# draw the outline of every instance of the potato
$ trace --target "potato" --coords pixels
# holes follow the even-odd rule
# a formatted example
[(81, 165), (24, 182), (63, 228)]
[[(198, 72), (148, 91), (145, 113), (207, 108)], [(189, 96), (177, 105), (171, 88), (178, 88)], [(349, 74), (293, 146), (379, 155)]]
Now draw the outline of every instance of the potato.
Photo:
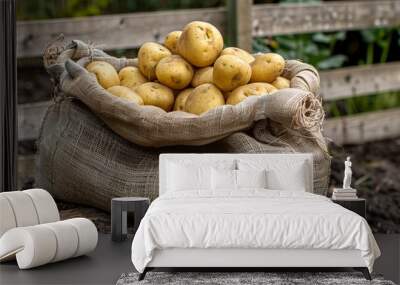
[(194, 89), (195, 88), (187, 88), (179, 93), (176, 98), (173, 110), (176, 111), (184, 111), (185, 104), (187, 99), (190, 94)]
[(139, 50), (138, 55), (139, 68), (142, 74), (149, 80), (154, 80), (156, 77), (155, 70), (156, 66), (161, 59), (167, 56), (171, 55), (171, 52), (166, 48), (160, 44), (151, 42), (148, 42), (143, 44)]
[(257, 96), (266, 94), (270, 94), (277, 91), (277, 89), (272, 85), (268, 83), (249, 83), (251, 84), (244, 85), (239, 87), (232, 91), (230, 95), (228, 97), (226, 103), (231, 105), (235, 105), (246, 99), (249, 96)]
[(177, 54), (178, 53), (177, 48), (177, 43), (179, 38), (182, 33), (182, 31), (172, 31), (174, 32), (170, 32), (165, 38), (164, 42), (164, 46), (168, 48), (173, 54)]
[(227, 98), (231, 95), (232, 91), (227, 91), (229, 92), (223, 92), (224, 99), (227, 100)]
[(194, 89), (190, 94), (186, 100), (184, 111), (195, 114), (199, 115), (219, 106), (224, 105), (225, 101), (223, 96), (221, 92), (215, 85), (208, 83), (199, 86)]
[(204, 67), (197, 70), (194, 74), (191, 84), (194, 87), (196, 87), (202, 84), (207, 83), (213, 83), (213, 67), (209, 66), (208, 67)]
[(94, 73), (96, 77), (98, 82), (102, 87), (106, 89), (113, 86), (118, 85), (120, 84), (120, 80), (117, 72), (114, 67), (110, 64), (104, 61), (91, 61), (86, 67), (86, 68), (89, 72)]
[(137, 67), (129, 66), (128, 66), (121, 69), (118, 74), (119, 76), (121, 86), (125, 86), (132, 89), (133, 90), (140, 85), (149, 81), (145, 78)]
[(285, 65), (285, 61), (281, 55), (274, 53), (267, 53), (265, 54), (256, 55), (254, 60), (251, 64), (252, 73), (250, 82), (265, 82), (270, 83), (274, 81), (283, 71)]
[(223, 91), (230, 91), (234, 89), (239, 86), (246, 84), (250, 80), (251, 76), (251, 68), (249, 64), (240, 58), (236, 56), (232, 55), (221, 55), (215, 62), (213, 70), (213, 82), (217, 87)]
[(161, 84), (153, 82), (147, 82), (137, 87), (135, 91), (139, 96), (143, 99), (144, 105), (151, 105), (159, 107), (167, 112), (171, 110), (173, 106), (174, 102), (174, 95), (172, 90), (165, 86)]
[(251, 63), (255, 59), (251, 54), (244, 50), (236, 47), (229, 47), (222, 50), (221, 55), (234, 55), (240, 58), (248, 63)]
[(138, 104), (139, 105), (144, 105), (143, 99), (137, 94), (129, 88), (125, 86), (113, 86), (107, 89), (112, 95), (132, 101)]
[(287, 79), (283, 77), (279, 76), (271, 83), (271, 84), (278, 89), (290, 88), (290, 80)]
[(192, 66), (185, 60), (181, 56), (177, 55), (170, 55), (160, 60), (156, 67), (156, 76), (159, 81), (163, 84), (171, 88), (176, 89), (182, 89), (189, 85), (192, 80), (194, 72)]
[(178, 53), (193, 65), (199, 67), (203, 67), (212, 65), (222, 50), (223, 48), (223, 39), (221, 34), (216, 27), (208, 23), (199, 21), (194, 21), (186, 25), (180, 37), (177, 44)]

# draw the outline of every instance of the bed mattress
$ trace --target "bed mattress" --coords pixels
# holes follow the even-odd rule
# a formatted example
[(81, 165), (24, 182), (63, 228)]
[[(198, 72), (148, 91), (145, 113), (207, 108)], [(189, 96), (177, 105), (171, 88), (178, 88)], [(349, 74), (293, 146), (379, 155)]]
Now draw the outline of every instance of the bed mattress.
[(180, 249), (219, 249), (224, 248), (241, 249), (308, 249), (359, 250), (366, 266), (372, 271), (374, 260), (381, 254), (366, 220), (360, 216), (334, 203), (328, 198), (311, 193), (296, 191), (283, 191), (259, 189), (249, 189), (238, 191), (207, 194), (196, 191), (173, 192), (164, 194), (153, 202), (141, 222), (132, 244), (132, 261), (137, 271), (142, 272), (153, 258), (156, 250), (179, 248)]

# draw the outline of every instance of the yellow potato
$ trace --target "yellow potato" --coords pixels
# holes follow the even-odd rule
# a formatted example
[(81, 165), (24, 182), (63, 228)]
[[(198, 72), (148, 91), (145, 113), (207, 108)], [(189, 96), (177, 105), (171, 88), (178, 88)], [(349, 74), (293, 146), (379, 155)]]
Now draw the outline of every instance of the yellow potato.
[(252, 73), (250, 82), (265, 82), (270, 83), (274, 81), (283, 71), (285, 64), (283, 57), (278, 54), (274, 53), (268, 53), (264, 54), (256, 55), (254, 60), (251, 64)]
[(121, 69), (118, 74), (119, 76), (121, 86), (125, 86), (132, 89), (133, 90), (140, 85), (147, 82), (147, 79), (145, 78), (137, 67), (129, 66), (128, 66)]
[(189, 85), (192, 80), (194, 71), (191, 65), (179, 55), (170, 55), (160, 60), (156, 67), (156, 76), (159, 81), (163, 84), (171, 88), (176, 89), (182, 89)]
[(221, 55), (233, 55), (237, 56), (248, 63), (251, 63), (255, 59), (251, 54), (244, 50), (236, 47), (229, 47), (222, 50)]
[(172, 31), (174, 32), (170, 32), (166, 37), (164, 41), (164, 46), (168, 48), (173, 54), (177, 54), (178, 53), (177, 48), (177, 43), (179, 38), (182, 33), (182, 31)]
[(173, 110), (176, 111), (184, 111), (185, 104), (187, 99), (190, 94), (194, 89), (195, 88), (187, 88), (179, 93), (176, 98)]
[(248, 83), (251, 77), (251, 68), (249, 64), (240, 58), (236, 56), (232, 55), (221, 55), (215, 62), (213, 70), (213, 82), (217, 87), (223, 91), (230, 91), (241, 85)]
[(213, 67), (209, 66), (207, 67), (201, 68), (199, 69), (195, 72), (191, 83), (193, 87), (196, 87), (202, 84), (207, 83), (213, 83)]
[(287, 79), (283, 77), (279, 76), (271, 83), (271, 84), (278, 89), (290, 88), (290, 80)]
[(137, 87), (135, 91), (143, 100), (145, 105), (151, 105), (159, 107), (167, 112), (171, 110), (173, 106), (174, 102), (174, 95), (172, 90), (165, 86), (161, 84), (153, 82), (147, 82)]
[(115, 96), (126, 99), (130, 101), (132, 101), (138, 104), (139, 105), (144, 105), (143, 99), (137, 94), (129, 88), (124, 86), (113, 86), (107, 89), (107, 91), (108, 91)]
[(227, 91), (229, 92), (223, 92), (224, 99), (227, 100), (227, 98), (231, 95), (232, 91)]
[(193, 65), (199, 67), (203, 67), (212, 65), (222, 50), (223, 48), (223, 39), (221, 34), (216, 27), (208, 23), (199, 21), (195, 21), (186, 25), (178, 41), (177, 47), (178, 53)]
[(106, 62), (102, 61), (93, 61), (87, 65), (86, 68), (89, 72), (94, 73), (98, 81), (98, 82), (102, 87), (106, 89), (113, 86), (118, 85), (120, 84), (120, 80), (118, 76), (118, 74), (114, 67), (110, 64)]
[(277, 90), (274, 86), (268, 83), (249, 83), (251, 84), (244, 85), (239, 87), (232, 91), (230, 95), (228, 97), (226, 103), (231, 105), (235, 105), (246, 99), (249, 96), (258, 96), (262, 95), (269, 94), (276, 92)]
[(138, 55), (139, 68), (142, 74), (149, 80), (154, 80), (156, 77), (155, 70), (156, 66), (161, 59), (167, 56), (171, 55), (171, 52), (166, 48), (160, 44), (151, 42), (146, 42), (148, 43), (143, 44), (139, 50)]
[(216, 107), (224, 105), (225, 101), (223, 96), (220, 90), (216, 86), (212, 84), (207, 83), (199, 86), (194, 89), (190, 94), (186, 100), (184, 111), (195, 114), (199, 115), (208, 111)]

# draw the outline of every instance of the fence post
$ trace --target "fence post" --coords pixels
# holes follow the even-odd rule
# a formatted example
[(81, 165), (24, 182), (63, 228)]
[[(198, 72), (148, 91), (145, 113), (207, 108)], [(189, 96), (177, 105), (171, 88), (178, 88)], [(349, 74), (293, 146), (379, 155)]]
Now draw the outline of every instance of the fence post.
[(252, 52), (252, 8), (253, 0), (227, 0), (227, 28), (228, 40), (227, 44), (230, 46), (236, 46), (242, 49)]

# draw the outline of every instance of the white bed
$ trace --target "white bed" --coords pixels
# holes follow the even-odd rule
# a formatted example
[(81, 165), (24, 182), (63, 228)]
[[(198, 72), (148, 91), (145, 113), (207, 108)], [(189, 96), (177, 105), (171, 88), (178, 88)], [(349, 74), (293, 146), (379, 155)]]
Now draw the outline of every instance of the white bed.
[[(362, 217), (332, 202), (328, 198), (318, 195), (312, 194), (313, 170), (312, 156), (308, 154), (162, 154), (160, 158), (159, 168), (160, 184), (160, 197), (153, 202), (141, 223), (132, 243), (132, 261), (137, 270), (142, 273), (141, 280), (148, 269), (156, 267), (347, 267), (360, 268), (368, 279), (372, 269), (374, 261), (381, 254), (367, 223)], [(230, 185), (230, 175), (234, 175), (234, 186)], [(265, 187), (259, 186), (263, 181), (262, 177), (267, 181)], [(191, 177), (193, 168), (198, 171)]]

